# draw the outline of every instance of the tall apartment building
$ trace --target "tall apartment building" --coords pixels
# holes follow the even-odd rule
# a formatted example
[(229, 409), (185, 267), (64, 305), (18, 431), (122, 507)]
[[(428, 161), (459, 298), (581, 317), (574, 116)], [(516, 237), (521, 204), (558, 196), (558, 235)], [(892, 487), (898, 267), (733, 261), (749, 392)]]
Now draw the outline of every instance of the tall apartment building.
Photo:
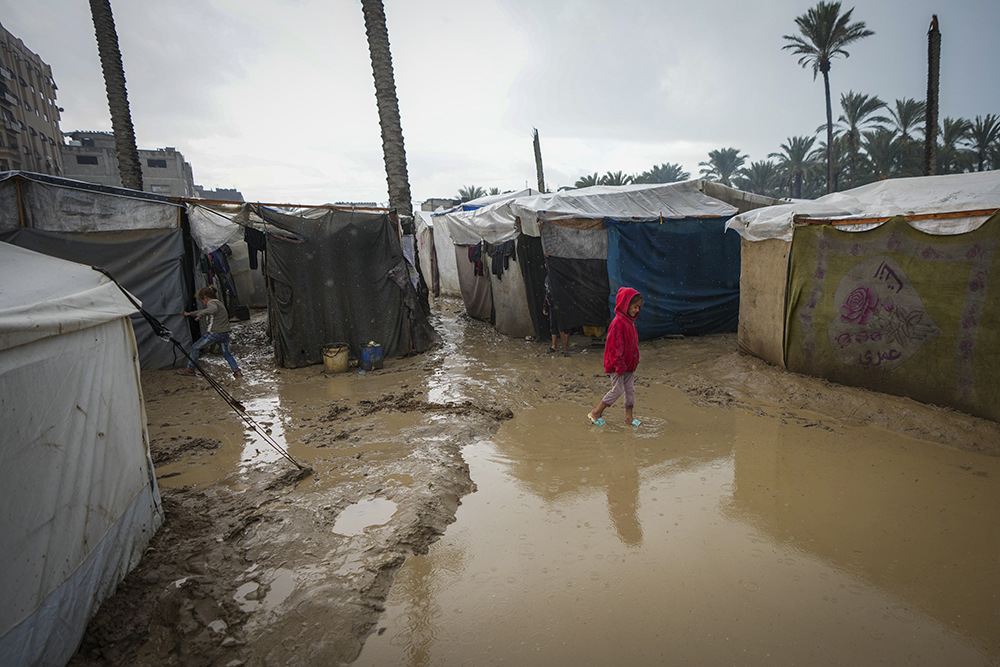
[[(60, 146), (65, 177), (88, 182), (118, 187), (122, 186), (113, 134), (109, 132), (89, 131), (74, 131), (65, 134), (68, 141)], [(179, 197), (195, 197), (196, 192), (192, 168), (181, 153), (171, 146), (163, 149), (138, 149), (142, 173), (144, 191)]]
[(0, 131), (0, 171), (21, 170), (62, 176), (62, 159), (59, 147), (63, 142), (59, 124), (61, 110), (56, 103), (56, 85), (49, 65), (0, 25), (0, 115), (2, 115), (3, 127)]

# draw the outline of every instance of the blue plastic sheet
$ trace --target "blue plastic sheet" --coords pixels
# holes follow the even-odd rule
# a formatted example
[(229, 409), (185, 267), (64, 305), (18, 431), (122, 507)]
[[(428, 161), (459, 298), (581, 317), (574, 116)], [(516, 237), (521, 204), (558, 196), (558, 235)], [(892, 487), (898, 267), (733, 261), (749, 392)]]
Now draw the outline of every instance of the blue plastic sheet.
[(658, 222), (621, 222), (607, 219), (608, 238), (609, 307), (613, 313), (615, 295), (621, 286), (633, 287), (643, 294), (645, 303), (636, 324), (640, 339), (645, 340), (670, 335), (699, 335), (737, 331), (739, 309), (740, 237), (736, 232), (725, 233), (727, 217), (706, 219), (687, 219)]

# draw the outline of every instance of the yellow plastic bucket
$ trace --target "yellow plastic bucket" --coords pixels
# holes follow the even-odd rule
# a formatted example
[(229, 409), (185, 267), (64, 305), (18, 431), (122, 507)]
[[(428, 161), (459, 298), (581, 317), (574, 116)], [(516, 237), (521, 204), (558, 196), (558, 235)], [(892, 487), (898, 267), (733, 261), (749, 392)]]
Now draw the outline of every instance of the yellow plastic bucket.
[(349, 364), (349, 346), (345, 343), (331, 343), (322, 348), (325, 371), (329, 373), (341, 373), (347, 371)]

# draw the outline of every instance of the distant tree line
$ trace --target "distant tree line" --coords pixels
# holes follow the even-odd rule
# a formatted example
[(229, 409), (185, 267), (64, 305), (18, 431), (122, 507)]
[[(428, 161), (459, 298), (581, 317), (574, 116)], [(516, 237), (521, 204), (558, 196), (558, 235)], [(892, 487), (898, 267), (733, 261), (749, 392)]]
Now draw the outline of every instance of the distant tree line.
[[(827, 121), (818, 127), (813, 135), (791, 136), (763, 160), (755, 161), (734, 146), (709, 151), (707, 160), (699, 163), (701, 177), (750, 192), (776, 197), (811, 198), (889, 178), (920, 176), (926, 173), (947, 174), (1000, 169), (1000, 115), (989, 113), (971, 119), (947, 117), (937, 123), (937, 64), (932, 61), (939, 56), (940, 33), (935, 15), (929, 33), (928, 102), (906, 97), (889, 104), (876, 96), (852, 91), (840, 95), (840, 113), (834, 121), (829, 82), (832, 59), (838, 56), (848, 57), (847, 46), (874, 33), (861, 21), (852, 21), (853, 8), (842, 13), (840, 2), (822, 2), (794, 19), (800, 34), (783, 36), (787, 43), (782, 48), (791, 50), (803, 67), (812, 67), (814, 78), (823, 74)], [(620, 171), (583, 175), (573, 185), (578, 188), (600, 185), (654, 184), (688, 180), (691, 176), (679, 164), (665, 163), (633, 176)], [(933, 129), (929, 138), (925, 135), (926, 127)], [(939, 48), (932, 48), (934, 34)]]

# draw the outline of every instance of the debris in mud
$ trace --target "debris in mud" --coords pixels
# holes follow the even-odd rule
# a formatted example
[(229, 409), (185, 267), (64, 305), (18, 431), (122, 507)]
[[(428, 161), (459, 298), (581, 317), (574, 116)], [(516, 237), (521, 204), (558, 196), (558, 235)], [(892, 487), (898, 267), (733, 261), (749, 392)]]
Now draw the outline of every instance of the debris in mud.
[(513, 418), (513, 412), (509, 408), (491, 407), (483, 407), (475, 404), (471, 401), (464, 401), (460, 403), (451, 402), (442, 404), (433, 403), (418, 399), (416, 391), (411, 390), (397, 394), (390, 393), (373, 400), (360, 400), (355, 412), (356, 416), (366, 416), (376, 412), (387, 410), (399, 412), (435, 412), (462, 415), (480, 414), (497, 421), (505, 421)]
[(183, 458), (189, 458), (193, 459), (200, 458), (213, 452), (219, 448), (221, 444), (220, 440), (211, 438), (181, 437), (176, 437), (154, 439), (150, 443), (150, 453), (154, 465), (162, 465), (177, 461)]

